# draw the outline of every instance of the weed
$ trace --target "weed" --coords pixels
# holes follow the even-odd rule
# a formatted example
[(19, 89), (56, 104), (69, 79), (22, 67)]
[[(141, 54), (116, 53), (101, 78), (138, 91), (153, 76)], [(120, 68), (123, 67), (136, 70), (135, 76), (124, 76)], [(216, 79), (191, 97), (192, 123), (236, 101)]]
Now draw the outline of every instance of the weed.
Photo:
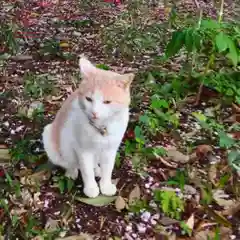
[(181, 214), (184, 210), (184, 203), (183, 199), (180, 198), (175, 191), (156, 190), (154, 192), (154, 198), (156, 202), (158, 202), (164, 214), (171, 217), (171, 218), (175, 218), (179, 220), (181, 219)]
[(74, 55), (69, 52), (65, 50), (65, 49), (69, 48), (68, 44), (62, 43), (60, 41), (53, 38), (54, 39), (48, 39), (44, 41), (41, 47), (40, 51), (40, 55), (45, 56), (49, 56), (53, 58), (56, 57), (58, 57), (65, 60), (73, 59)]
[(45, 74), (41, 75), (36, 75), (30, 72), (26, 72), (23, 78), (24, 82), (24, 91), (25, 95), (32, 97), (36, 99), (42, 98), (44, 96), (48, 94), (52, 93), (54, 87), (53, 86), (53, 80), (50, 76)]
[[(235, 82), (235, 77), (239, 78), (238, 74), (234, 73), (236, 67), (240, 60), (240, 52), (238, 48), (238, 42), (239, 30), (237, 26), (233, 24), (222, 23), (220, 18), (218, 21), (210, 19), (204, 19), (204, 21), (200, 15), (199, 23), (187, 28), (184, 27), (173, 32), (172, 37), (166, 48), (165, 54), (165, 58), (168, 59), (176, 54), (180, 53), (180, 50), (185, 49), (187, 53), (186, 56), (186, 61), (190, 63), (189, 74), (189, 78), (191, 78), (196, 70), (202, 73), (198, 77), (201, 83), (198, 96), (197, 97), (197, 104), (199, 101), (203, 85), (208, 84), (212, 85), (218, 91), (226, 95), (235, 98), (238, 102), (239, 96), (238, 89)], [(220, 73), (216, 72), (212, 73), (211, 69), (218, 69), (219, 61), (225, 61), (225, 67), (221, 69)], [(227, 89), (224, 87), (226, 82), (229, 82), (229, 78), (233, 84), (228, 85)], [(200, 69), (202, 69), (202, 64), (204, 67), (203, 73)], [(207, 59), (207, 61), (201, 61)]]
[(175, 177), (170, 178), (167, 182), (168, 185), (173, 185), (179, 187), (181, 190), (182, 192), (184, 189), (184, 187), (187, 181), (187, 173), (184, 171), (178, 170)]
[(74, 181), (72, 179), (68, 178), (63, 175), (64, 176), (55, 176), (53, 179), (57, 184), (61, 194), (62, 194), (66, 191), (69, 192), (73, 189), (74, 185)]
[(10, 150), (9, 152), (11, 156), (13, 163), (16, 164), (20, 162), (21, 161), (23, 161), (27, 163), (36, 162), (39, 158), (40, 157), (32, 154), (32, 149), (33, 143), (31, 140), (27, 139), (23, 139), (23, 140), (18, 141)]
[(19, 38), (16, 37), (16, 33), (18, 32), (19, 33), (21, 32), (19, 26), (14, 23), (4, 23), (0, 25), (0, 50), (1, 48), (0, 53), (3, 52), (8, 52), (11, 54), (16, 54), (19, 50)]

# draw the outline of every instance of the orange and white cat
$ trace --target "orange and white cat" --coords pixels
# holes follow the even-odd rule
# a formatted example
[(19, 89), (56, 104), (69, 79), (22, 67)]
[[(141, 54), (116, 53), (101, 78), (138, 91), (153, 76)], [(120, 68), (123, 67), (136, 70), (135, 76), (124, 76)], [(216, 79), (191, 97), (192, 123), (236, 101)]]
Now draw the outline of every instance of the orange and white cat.
[[(116, 155), (129, 121), (130, 87), (131, 83), (134, 78), (134, 74), (121, 74), (96, 68), (91, 62), (84, 57), (81, 57), (79, 62), (82, 79), (78, 89), (69, 96), (58, 112), (53, 122), (44, 128), (43, 137), (44, 148), (51, 162), (66, 169), (66, 176), (76, 179), (78, 175), (78, 169), (80, 170), (84, 185), (84, 194), (89, 197), (93, 198), (98, 196), (100, 192), (105, 195), (114, 195), (116, 192), (116, 187), (111, 180)], [(101, 176), (99, 187), (94, 176)]]

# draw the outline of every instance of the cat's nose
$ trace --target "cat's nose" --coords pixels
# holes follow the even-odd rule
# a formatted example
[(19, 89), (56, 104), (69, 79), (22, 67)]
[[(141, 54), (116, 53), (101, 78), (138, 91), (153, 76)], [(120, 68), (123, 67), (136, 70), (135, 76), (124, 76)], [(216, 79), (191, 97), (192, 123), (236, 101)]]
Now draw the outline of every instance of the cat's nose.
[(97, 118), (97, 113), (96, 112), (92, 112), (92, 117), (93, 119), (97, 119), (98, 117)]

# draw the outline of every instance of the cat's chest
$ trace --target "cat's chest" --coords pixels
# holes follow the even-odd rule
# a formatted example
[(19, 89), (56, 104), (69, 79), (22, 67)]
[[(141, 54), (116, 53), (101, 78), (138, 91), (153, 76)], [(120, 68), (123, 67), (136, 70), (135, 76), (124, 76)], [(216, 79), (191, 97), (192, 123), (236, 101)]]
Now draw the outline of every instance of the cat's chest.
[(79, 128), (78, 129), (77, 136), (76, 136), (78, 140), (77, 140), (81, 147), (100, 148), (100, 149), (105, 148), (117, 147), (120, 143), (124, 134), (125, 130), (126, 130), (127, 122), (113, 122), (110, 124), (106, 125), (106, 133), (103, 135), (100, 130), (96, 128), (89, 123), (86, 123)]

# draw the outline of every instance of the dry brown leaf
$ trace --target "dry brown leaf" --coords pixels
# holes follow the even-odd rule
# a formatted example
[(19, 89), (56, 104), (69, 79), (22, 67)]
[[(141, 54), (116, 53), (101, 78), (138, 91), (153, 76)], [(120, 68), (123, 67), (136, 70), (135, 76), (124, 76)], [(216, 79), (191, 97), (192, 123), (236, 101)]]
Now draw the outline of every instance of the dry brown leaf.
[[(194, 237), (194, 240), (205, 240), (212, 239), (214, 238), (216, 234), (215, 231), (211, 231), (208, 229), (204, 230), (206, 231), (201, 231), (196, 233)], [(220, 232), (219, 236), (220, 234), (220, 239), (229, 240), (231, 239), (230, 236), (232, 234), (232, 230), (230, 228), (224, 227), (220, 227), (219, 234)]]
[(194, 226), (194, 214), (192, 214), (186, 222), (186, 224), (191, 231), (193, 230)]
[(129, 197), (129, 204), (133, 204), (136, 200), (139, 200), (141, 196), (141, 192), (140, 188), (138, 184), (136, 184), (135, 188), (130, 192)]
[(32, 195), (28, 189), (25, 188), (21, 190), (22, 203), (27, 206), (32, 206), (33, 200), (33, 199)]
[(212, 191), (214, 200), (216, 201), (219, 206), (224, 207), (224, 209), (227, 209), (234, 205), (235, 205), (235, 201), (231, 199), (226, 199), (229, 198), (229, 195), (224, 192), (223, 190), (219, 189)]
[(240, 202), (237, 203), (231, 206), (227, 209), (223, 211), (223, 215), (226, 216), (234, 216), (235, 214), (240, 212)]
[(188, 155), (185, 155), (179, 151), (174, 148), (171, 148), (167, 149), (167, 154), (168, 158), (169, 158), (173, 161), (177, 163), (181, 163), (184, 164), (188, 162), (189, 162), (190, 158)]
[(41, 170), (43, 171), (39, 171), (29, 176), (27, 176), (26, 180), (26, 184), (27, 183), (31, 185), (41, 184), (43, 182), (49, 180), (51, 176), (51, 172), (47, 170)]
[(57, 96), (53, 96), (51, 97), (52, 101), (56, 101), (60, 100), (63, 96), (64, 95), (61, 95)]
[(196, 153), (198, 157), (205, 157), (210, 153), (212, 153), (213, 149), (210, 145), (206, 145), (206, 144), (204, 145), (199, 145), (196, 149)]
[(158, 158), (165, 166), (173, 168), (177, 168), (178, 167), (177, 163), (173, 162), (169, 163), (168, 161), (161, 157)]
[(208, 171), (208, 177), (211, 182), (215, 185), (216, 185), (217, 170), (216, 164), (211, 164)]
[(56, 238), (56, 240), (91, 240), (95, 239), (91, 236), (87, 234), (83, 233), (80, 233), (82, 234), (67, 237), (61, 238)]
[(60, 220), (54, 220), (56, 219), (49, 218), (46, 223), (45, 225), (45, 229), (51, 231), (53, 231), (59, 228), (59, 226), (58, 221)]
[(10, 157), (9, 150), (6, 148), (0, 148), (0, 162), (4, 161), (4, 162), (12, 160), (11, 159), (11, 155)]
[(123, 210), (126, 206), (126, 203), (124, 199), (120, 196), (118, 196), (115, 202), (115, 206), (118, 211), (119, 211)]
[(159, 221), (160, 224), (164, 226), (167, 226), (172, 225), (180, 222), (178, 220), (167, 217), (162, 217)]

